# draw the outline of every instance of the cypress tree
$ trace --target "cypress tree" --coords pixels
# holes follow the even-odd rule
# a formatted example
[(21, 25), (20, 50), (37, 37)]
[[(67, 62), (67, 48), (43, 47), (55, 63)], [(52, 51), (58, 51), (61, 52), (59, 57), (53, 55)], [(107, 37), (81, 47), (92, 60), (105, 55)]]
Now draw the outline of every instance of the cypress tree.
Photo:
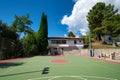
[(40, 23), (40, 27), (38, 31), (38, 49), (41, 55), (43, 55), (47, 54), (48, 38), (48, 27), (47, 16), (43, 13), (42, 12), (41, 22)]

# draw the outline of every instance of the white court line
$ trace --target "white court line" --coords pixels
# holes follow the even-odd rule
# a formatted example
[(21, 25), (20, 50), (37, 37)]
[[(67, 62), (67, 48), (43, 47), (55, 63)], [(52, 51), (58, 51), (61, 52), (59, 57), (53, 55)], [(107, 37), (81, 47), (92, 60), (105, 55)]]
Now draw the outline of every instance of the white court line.
[(104, 77), (92, 76), (88, 76), (82, 75), (80, 76), (56, 76), (44, 77), (37, 78), (27, 79), (28, 80), (40, 80), (44, 79), (49, 80), (54, 80), (60, 78), (75, 78), (85, 80), (89, 80), (89, 78), (97, 79), (110, 80), (119, 80), (117, 79), (110, 78)]
[(42, 79), (51, 78), (53, 76), (49, 77), (42, 77), (38, 78), (26, 79), (29, 80), (38, 80)]
[(86, 79), (81, 77), (71, 76), (61, 76), (57, 77), (54, 77), (47, 80), (54, 80), (60, 78), (66, 78), (64, 77), (68, 78), (66, 77), (70, 78), (71, 77), (80, 79), (84, 80), (88, 80)]

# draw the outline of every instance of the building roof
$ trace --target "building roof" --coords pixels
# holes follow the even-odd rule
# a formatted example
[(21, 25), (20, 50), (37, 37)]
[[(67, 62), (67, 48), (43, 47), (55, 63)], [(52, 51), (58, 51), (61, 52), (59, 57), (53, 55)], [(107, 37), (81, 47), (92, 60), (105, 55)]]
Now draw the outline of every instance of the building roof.
[(48, 39), (79, 39), (83, 40), (84, 38), (72, 37), (48, 37)]

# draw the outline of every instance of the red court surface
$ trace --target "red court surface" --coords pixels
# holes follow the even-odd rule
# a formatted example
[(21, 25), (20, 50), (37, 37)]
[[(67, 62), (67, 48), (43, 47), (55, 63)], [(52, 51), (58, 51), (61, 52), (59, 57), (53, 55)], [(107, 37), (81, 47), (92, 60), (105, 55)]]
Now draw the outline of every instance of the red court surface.
[(3, 63), (8, 63), (12, 62), (23, 59), (21, 58), (14, 58), (16, 59), (12, 59), (4, 60), (0, 60), (0, 64)]
[(70, 61), (66, 60), (51, 60), (52, 63), (68, 63)]

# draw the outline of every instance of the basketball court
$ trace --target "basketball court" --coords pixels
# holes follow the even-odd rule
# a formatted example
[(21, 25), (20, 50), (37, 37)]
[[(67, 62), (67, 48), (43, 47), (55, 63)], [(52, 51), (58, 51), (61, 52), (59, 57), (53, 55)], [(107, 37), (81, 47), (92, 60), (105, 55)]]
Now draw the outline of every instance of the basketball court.
[(37, 56), (29, 58), (19, 59), (8, 60), (4, 62), (2, 61), (0, 61), (0, 80), (120, 80), (120, 64), (118, 63), (108, 61), (104, 60), (97, 59), (81, 56), (76, 55), (78, 56), (73, 55), (75, 56)]

